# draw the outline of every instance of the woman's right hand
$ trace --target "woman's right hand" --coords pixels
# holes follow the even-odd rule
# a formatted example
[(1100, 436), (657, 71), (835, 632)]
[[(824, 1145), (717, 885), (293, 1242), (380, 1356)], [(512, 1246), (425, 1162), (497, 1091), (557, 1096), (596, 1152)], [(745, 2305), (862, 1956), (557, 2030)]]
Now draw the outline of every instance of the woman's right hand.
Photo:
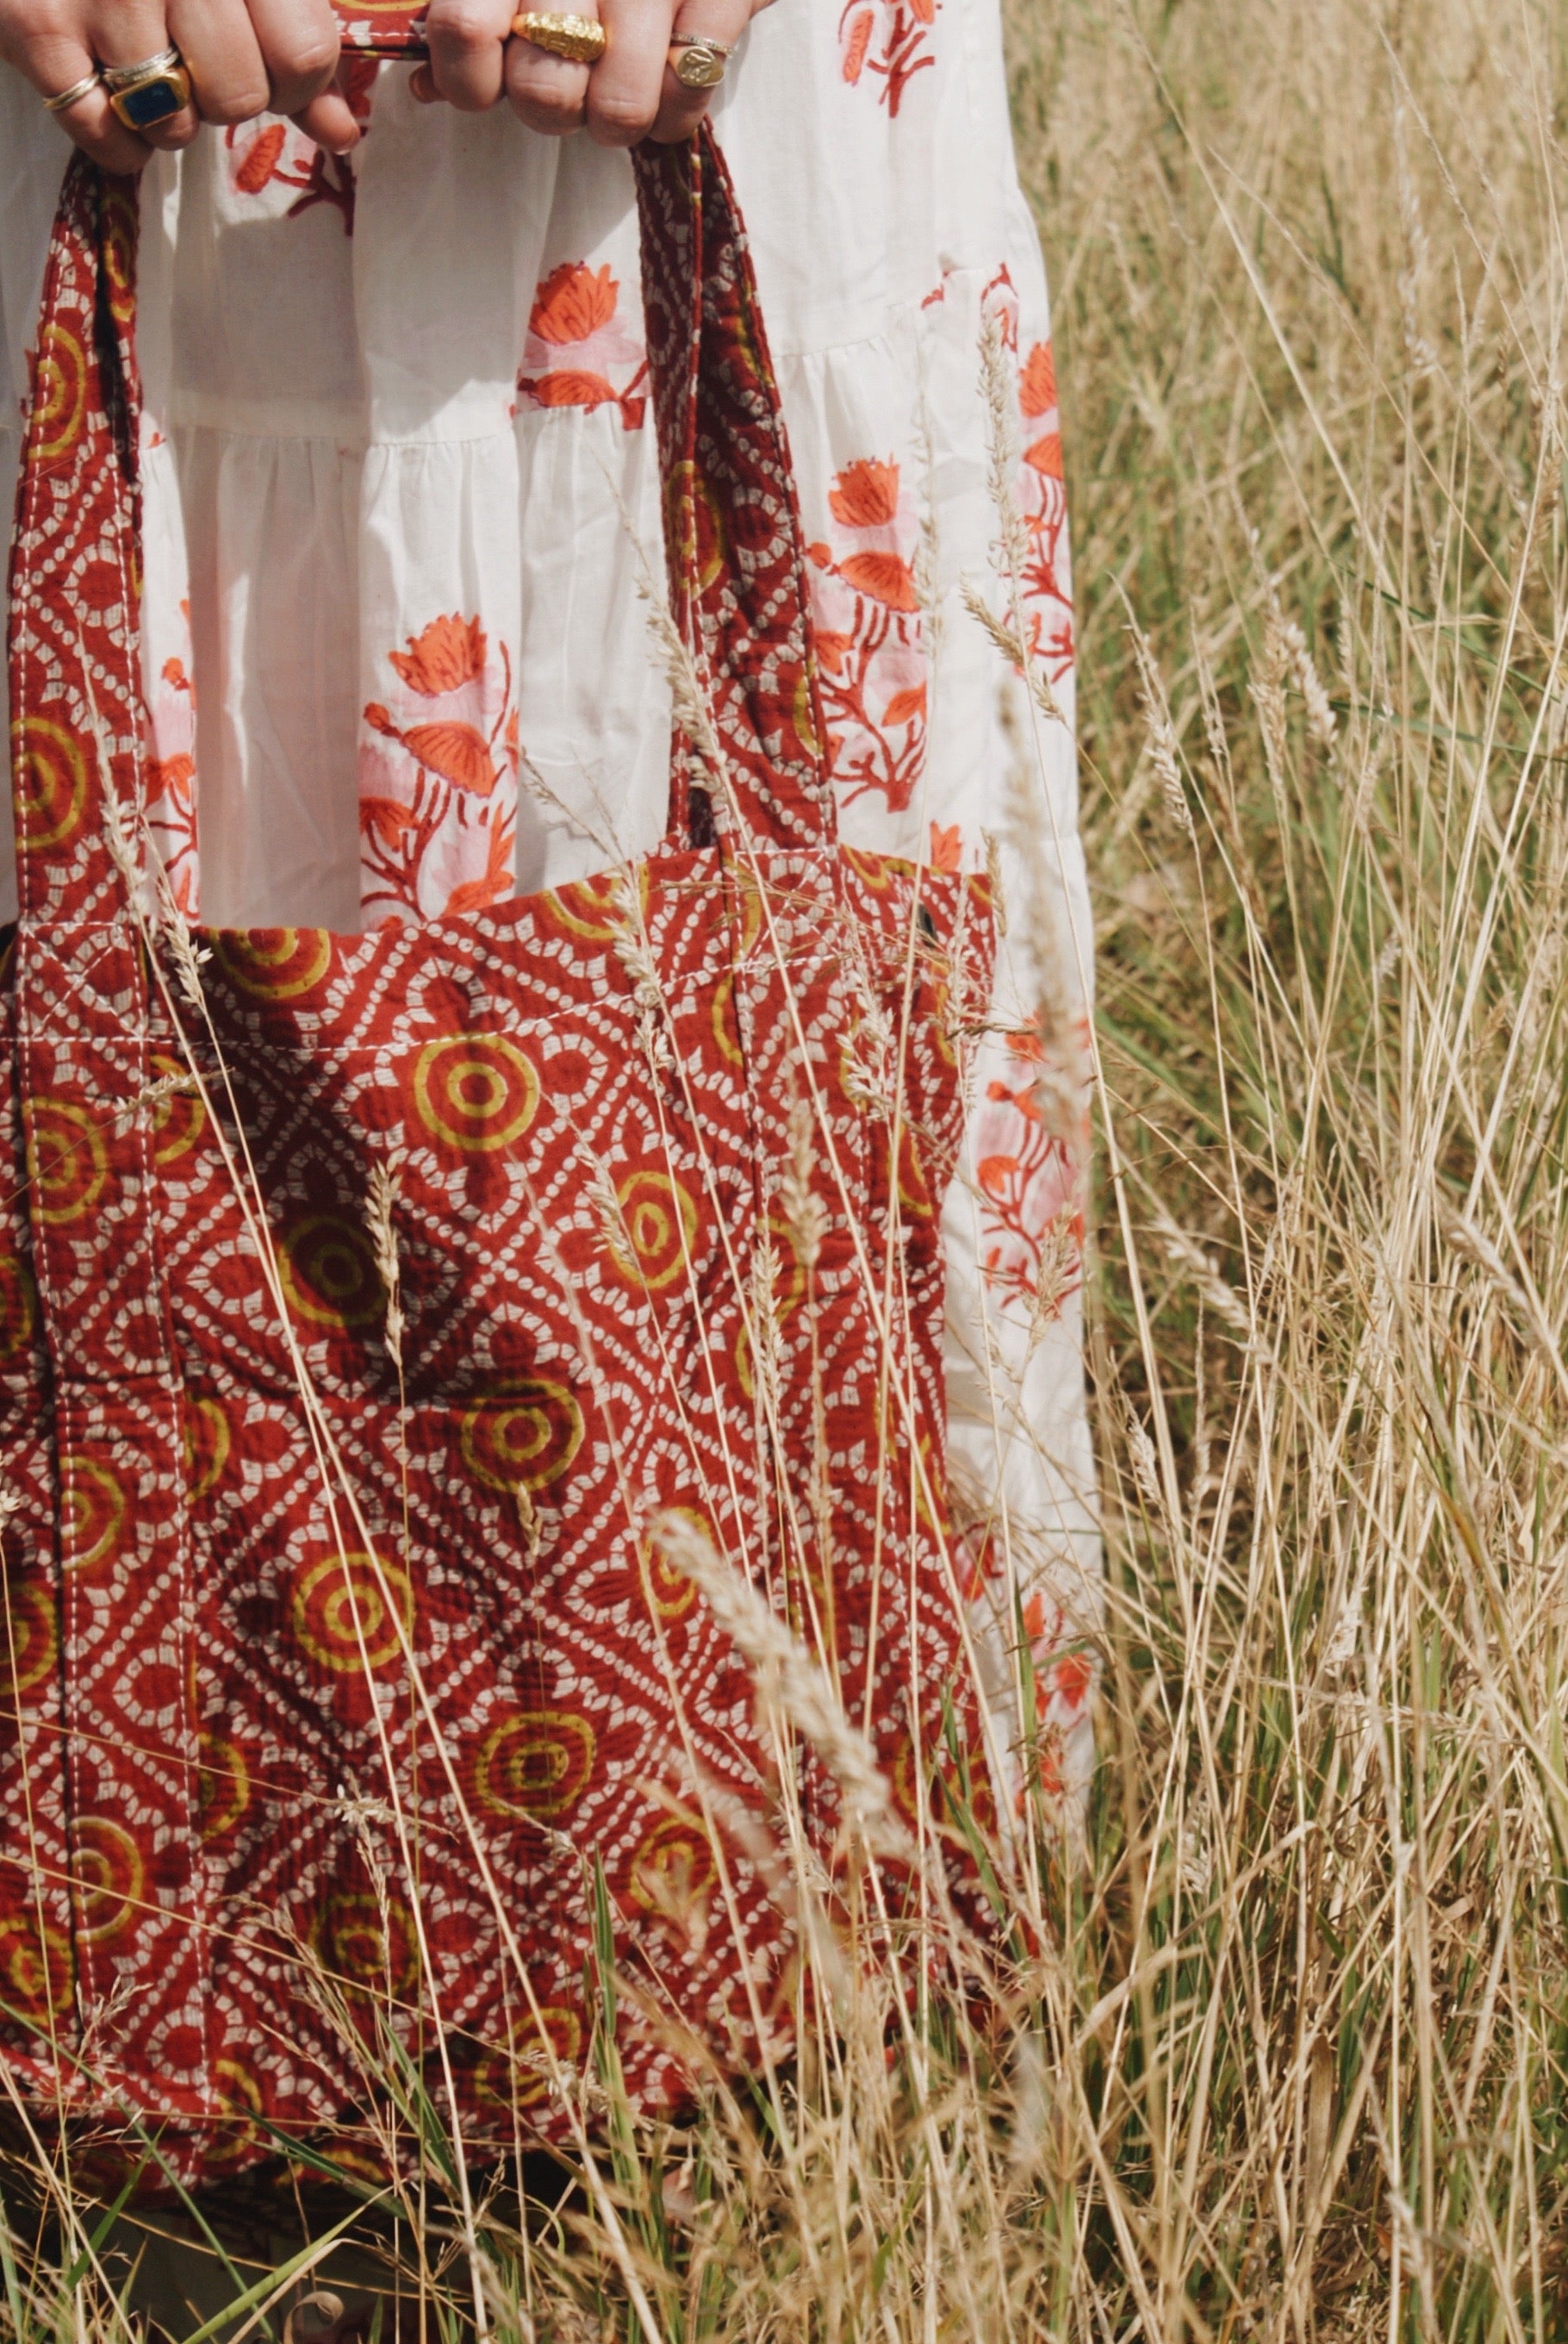
[(17, 68), (44, 97), (58, 94), (92, 73), (95, 67), (139, 65), (172, 45), (178, 47), (192, 78), (193, 104), (142, 136), (122, 126), (99, 86), (56, 116), (70, 137), (108, 170), (137, 173), (156, 148), (178, 149), (194, 137), (200, 120), (231, 125), (269, 111), (293, 116), (319, 144), (338, 154), (356, 145), (359, 131), (343, 96), (332, 86), (339, 60), (339, 29), (330, 0), (0, 0), (0, 57)]

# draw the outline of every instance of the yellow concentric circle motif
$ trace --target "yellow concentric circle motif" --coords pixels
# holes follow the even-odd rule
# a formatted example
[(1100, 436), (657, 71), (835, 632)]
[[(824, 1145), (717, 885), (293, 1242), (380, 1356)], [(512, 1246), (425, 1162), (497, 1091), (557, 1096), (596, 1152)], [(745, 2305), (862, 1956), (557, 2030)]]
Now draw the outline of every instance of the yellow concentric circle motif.
[(344, 1329), (363, 1328), (380, 1320), (385, 1306), (384, 1290), (370, 1239), (365, 1230), (341, 1215), (327, 1213), (307, 1216), (285, 1235), (279, 1251), (279, 1275), (286, 1299), (298, 1317), (315, 1326)]
[(52, 460), (65, 451), (78, 435), (85, 415), (87, 368), (82, 343), (62, 324), (54, 318), (44, 326), (40, 338), (35, 372), (33, 427), (37, 434), (29, 456), (34, 462)]
[(92, 1571), (117, 1551), (126, 1512), (126, 1495), (116, 1475), (98, 1460), (68, 1452), (60, 1459), (62, 1530), (65, 1534), (65, 1568), (84, 1572)]
[(257, 2116), (263, 2111), (264, 2101), (260, 2085), (252, 2070), (231, 2055), (215, 2059), (213, 2070), (220, 2101), (226, 2112)]
[(407, 1574), (397, 1565), (359, 1551), (324, 1557), (302, 1571), (291, 1596), (290, 1617), (295, 1640), (313, 1661), (333, 1673), (345, 1674), (384, 1667), (399, 1657), (405, 1640), (412, 1639), (415, 1614), (413, 1591)]
[(515, 1713), (492, 1729), (481, 1745), (476, 1765), (476, 1791), (481, 1803), (492, 1814), (525, 1821), (552, 1818), (565, 1812), (581, 1797), (592, 1780), (597, 1751), (595, 1735), (585, 1719), (568, 1713), (545, 1710)]
[(262, 2137), (254, 2120), (263, 2114), (265, 2105), (261, 2086), (251, 2069), (230, 2053), (213, 2061), (213, 2076), (226, 2121), (221, 2140), (204, 2146), (205, 2162), (220, 2167), (248, 2159), (253, 2145)]
[(87, 795), (87, 768), (81, 746), (64, 726), (38, 714), (15, 720), (12, 726), (14, 754), (21, 776), (16, 783), (18, 812), (18, 846), (28, 854), (59, 844), (75, 834), (82, 820)]
[(545, 1488), (568, 1470), (581, 1446), (585, 1428), (579, 1405), (568, 1387), (544, 1379), (518, 1378), (476, 1398), (462, 1419), (459, 1447), (466, 1469), (484, 1487), (506, 1493), (523, 1487), (531, 1492)]
[(221, 1476), (232, 1446), (229, 1421), (220, 1404), (209, 1396), (201, 1396), (188, 1401), (183, 1433), (188, 1499), (198, 1501), (210, 1494)]
[(540, 896), (540, 906), (548, 917), (571, 935), (607, 944), (624, 932), (627, 924), (620, 874), (612, 872), (565, 884)]
[(108, 1178), (107, 1149), (101, 1120), (94, 1112), (68, 1101), (40, 1097), (25, 1102), (27, 1172), (37, 1196), (39, 1217), (49, 1226), (60, 1226), (80, 1219), (99, 1203)]
[(674, 466), (666, 480), (666, 520), (668, 540), (675, 548), (682, 577), (694, 577), (698, 594), (705, 593), (714, 583), (723, 565), (728, 533), (723, 508), (714, 490), (690, 458)]
[(242, 931), (215, 931), (212, 940), (216, 960), (240, 990), (261, 1001), (278, 1002), (296, 998), (317, 984), (328, 970), (332, 946), (329, 930), (285, 928)]
[(205, 1841), (222, 1838), (240, 1822), (250, 1806), (251, 1783), (248, 1764), (241, 1745), (229, 1735), (204, 1733), (200, 1739), (197, 1793), (201, 1834)]
[(464, 1154), (489, 1154), (510, 1146), (528, 1130), (537, 1112), (540, 1095), (539, 1076), (530, 1061), (509, 1041), (497, 1035), (462, 1035), (426, 1044), (416, 1063), (412, 1084), (414, 1106), (426, 1129), (443, 1145)]
[(103, 218), (103, 243), (109, 308), (117, 324), (125, 326), (134, 321), (136, 280), (135, 258), (137, 232), (137, 215), (125, 197), (112, 191), (106, 194)]
[(372, 1891), (337, 1891), (329, 1894), (319, 1935), (320, 1949), (339, 1981), (403, 1998), (411, 1995), (417, 1984), (419, 1970), (417, 1941), (411, 1918), (405, 1906), (389, 1898), (385, 1905)]
[(727, 974), (715, 986), (710, 1011), (712, 1034), (720, 1056), (727, 1062), (739, 1067), (744, 1066), (744, 1056), (740, 1044), (735, 1005), (734, 978)]
[[(200, 1136), (206, 1125), (206, 1108), (198, 1094), (182, 1089), (156, 1099), (151, 1116), (154, 1143), (154, 1164), (164, 1169), (187, 1153)], [(169, 1081), (187, 1077), (190, 1070), (179, 1060), (166, 1052), (152, 1052), (148, 1064), (155, 1081)]]
[[(698, 1591), (695, 1581), (671, 1565), (658, 1543), (647, 1538), (638, 1541), (638, 1569), (657, 1615), (668, 1621), (683, 1616), (695, 1603)], [(689, 1507), (672, 1507), (664, 1511), (695, 1529), (709, 1544), (715, 1543), (710, 1524), (701, 1513)]]
[(15, 1696), (25, 1695), (48, 1679), (57, 1665), (59, 1647), (55, 1601), (49, 1589), (33, 1580), (6, 1583), (0, 1594), (4, 1613), (0, 1627), (0, 1680)]
[(910, 1124), (904, 1121), (900, 1131), (897, 1187), (900, 1208), (908, 1220), (924, 1223), (932, 1217), (934, 1207), (930, 1184), (925, 1171), (920, 1145)]
[(671, 1815), (656, 1825), (640, 1844), (631, 1866), (630, 1882), (633, 1900), (645, 1910), (678, 1917), (709, 1892), (718, 1877), (712, 1845), (699, 1825)]
[(815, 663), (814, 657), (811, 664), (803, 666), (798, 678), (794, 695), (793, 718), (797, 737), (809, 754), (815, 757), (820, 754), (821, 743), (816, 728), (810, 687)]
[(69, 1944), (64, 1931), (31, 1914), (17, 1914), (0, 1920), (0, 2016), (15, 2016), (36, 2023), (64, 2015), (72, 2002), (72, 1973)]
[(0, 1360), (11, 1360), (26, 1349), (32, 1338), (36, 1321), (36, 1293), (30, 1270), (17, 1255), (0, 1251)]
[(133, 1920), (146, 1896), (146, 1867), (142, 1854), (128, 1831), (106, 1817), (91, 1815), (76, 1819), (72, 1827), (72, 1869), (81, 1894), (82, 1933), (93, 1942), (101, 1942), (118, 1934)]
[(662, 1289), (680, 1275), (691, 1255), (699, 1223), (698, 1201), (668, 1176), (648, 1170), (635, 1172), (617, 1187), (619, 1220), (607, 1230), (607, 1249), (614, 1268), (628, 1283), (649, 1293)]
[(841, 846), (839, 850), (844, 861), (869, 888), (879, 894), (890, 893), (897, 874), (908, 870), (908, 864), (899, 864), (894, 859), (868, 850)]
[(564, 2006), (549, 2004), (526, 2014), (512, 2028), (508, 2046), (485, 2050), (474, 2069), (474, 2094), (483, 2104), (506, 2108), (524, 2108), (538, 2103), (550, 2089), (554, 2066), (574, 2069), (581, 2054), (582, 2028), (578, 2016)]

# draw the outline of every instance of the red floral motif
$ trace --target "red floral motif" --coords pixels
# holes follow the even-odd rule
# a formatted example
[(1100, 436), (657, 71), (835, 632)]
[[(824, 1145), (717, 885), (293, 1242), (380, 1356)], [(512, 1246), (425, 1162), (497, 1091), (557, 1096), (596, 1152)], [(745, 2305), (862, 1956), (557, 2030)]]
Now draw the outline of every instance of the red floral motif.
[(897, 116), (905, 89), (914, 75), (934, 64), (930, 39), (940, 0), (849, 0), (839, 18), (839, 30), (842, 78), (852, 86), (868, 76), (881, 82), (880, 96), (890, 116)]
[[(149, 743), (145, 768), (145, 815), (181, 914), (190, 919), (197, 914), (197, 848), (195, 749), (195, 692), (183, 659), (172, 655), (165, 661), (146, 702)], [(182, 601), (181, 611), (188, 628), (189, 604)]]
[[(1018, 399), (1022, 447), (1014, 489), (1030, 547), (1021, 582), (1030, 643), (1054, 684), (1070, 672), (1074, 661), (1073, 611), (1060, 415), (1052, 345), (1047, 340), (1034, 342), (1018, 366)], [(982, 295), (982, 310), (1002, 319), (1007, 345), (1017, 358), (1020, 345), (1018, 300), (1006, 267), (999, 270)]]
[(496, 665), (480, 620), (455, 613), (437, 616), (387, 660), (407, 698), (398, 713), (378, 701), (367, 703), (363, 719), (370, 735), (360, 754), (361, 894), (367, 924), (396, 916), (415, 919), (473, 910), (510, 896), (519, 754), (517, 709), (511, 696), (511, 659), (504, 643)]
[[(1033, 1713), (1015, 1743), (1001, 1754), (1007, 1803), (1014, 1815), (1022, 1815), (1033, 1790), (1055, 1803), (1081, 1796), (1094, 1764), (1091, 1706), (1100, 1670), (1081, 1630), (1048, 1581), (1032, 1586), (1020, 1608)], [(1005, 1643), (1010, 1655), (1015, 1645), (1006, 1547), (990, 1521), (970, 1524), (957, 1541), (967, 1565), (964, 1596), (978, 1644), (989, 1642), (1000, 1619), (1006, 1621)]]
[(849, 801), (865, 793), (879, 793), (892, 813), (907, 809), (923, 768), (927, 732), (927, 675), (921, 611), (913, 561), (919, 527), (911, 502), (901, 488), (900, 465), (893, 460), (861, 459), (839, 470), (828, 498), (833, 541), (811, 544), (813, 609), (823, 711), (829, 729), (829, 753), (835, 775)]
[[(1069, 1757), (1070, 1738), (1085, 1725), (1096, 1678), (1094, 1660), (1081, 1645), (1072, 1645), (1073, 1627), (1061, 1607), (1040, 1590), (1033, 1591), (1023, 1607), (1022, 1624), (1029, 1643), (1036, 1715), (1032, 1737), (1036, 1778), (1047, 1798), (1058, 1798), (1072, 1788), (1075, 1771)], [(1025, 1794), (1020, 1787), (1017, 1803), (1021, 1811)]]
[[(1083, 1223), (1080, 1168), (1088, 1149), (1081, 1084), (1072, 1069), (1049, 1066), (1037, 1030), (1026, 1029), (1006, 1036), (1010, 1080), (991, 1078), (975, 1111), (973, 1140), (986, 1241), (982, 1265), (988, 1282), (1003, 1298), (1021, 1305), (1030, 1317), (1054, 1317), (1080, 1281)], [(1087, 1048), (1086, 1032), (1077, 1038)]]
[(934, 870), (944, 873), (958, 873), (961, 867), (961, 829), (960, 825), (942, 826), (933, 821), (930, 825), (930, 864)]
[[(225, 143), (238, 157), (231, 177), (236, 193), (254, 197), (274, 184), (301, 190), (284, 216), (296, 217), (323, 203), (339, 210), (346, 234), (353, 234), (357, 186), (352, 162), (347, 157), (330, 157), (303, 132), (282, 121), (271, 120), (238, 146), (249, 126), (229, 126)], [(371, 91), (379, 68), (379, 59), (347, 53), (340, 65), (337, 84), (357, 124), (367, 125), (371, 110)]]
[(483, 676), (487, 654), (487, 640), (477, 619), (465, 621), (455, 615), (433, 620), (417, 638), (409, 638), (407, 651), (389, 653), (389, 663), (406, 685), (423, 697), (433, 697), (459, 689)]
[[(647, 362), (641, 342), (621, 324), (618, 315), (620, 287), (607, 263), (596, 270), (578, 261), (561, 263), (538, 284), (530, 311), (528, 334), (517, 383), (518, 392), (538, 408), (618, 405), (626, 430), (641, 428), (647, 401), (639, 388), (647, 378)], [(610, 375), (628, 366), (634, 370), (618, 387)]]

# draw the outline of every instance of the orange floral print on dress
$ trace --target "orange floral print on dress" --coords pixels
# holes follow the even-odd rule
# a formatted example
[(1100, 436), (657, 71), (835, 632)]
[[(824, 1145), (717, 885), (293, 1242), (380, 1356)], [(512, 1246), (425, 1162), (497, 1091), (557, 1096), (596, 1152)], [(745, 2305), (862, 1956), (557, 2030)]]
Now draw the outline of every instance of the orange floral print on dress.
[(924, 767), (928, 722), (928, 684), (922, 617), (913, 560), (919, 535), (917, 519), (895, 460), (866, 458), (839, 470), (827, 497), (832, 542), (819, 541), (809, 547), (819, 682), (833, 771), (849, 801), (867, 793), (881, 796), (890, 813), (907, 810)]
[[(148, 744), (145, 765), (145, 811), (148, 830), (166, 874), (176, 904), (183, 916), (193, 919), (198, 911), (198, 877), (195, 741), (196, 708), (194, 689), (185, 658), (173, 654), (165, 661), (147, 697)], [(188, 635), (189, 604), (182, 601), (179, 610)]]
[[(230, 178), (236, 194), (257, 198), (272, 185), (300, 190), (283, 216), (293, 218), (326, 203), (339, 211), (346, 235), (353, 234), (357, 186), (353, 164), (347, 157), (332, 157), (290, 123), (269, 119), (250, 136), (250, 126), (229, 125), (225, 136), (226, 146), (238, 156)], [(379, 59), (348, 53), (340, 63), (337, 86), (362, 129), (369, 123), (372, 88), (379, 70)]]
[(961, 867), (962, 837), (960, 825), (941, 826), (934, 821), (930, 823), (930, 861), (932, 870), (942, 873), (958, 873)]
[(1047, 1055), (1035, 1027), (1007, 1036), (1009, 1078), (990, 1078), (974, 1110), (973, 1144), (982, 1209), (982, 1268), (988, 1285), (1002, 1302), (1019, 1307), (1033, 1324), (1054, 1318), (1081, 1281), (1083, 1231), (1081, 1171), (1089, 1143), (1083, 1076), (1088, 1053), (1087, 1027), (1081, 1027), (1065, 1049), (1071, 1065)]
[(366, 705), (360, 760), (361, 903), (367, 925), (393, 918), (417, 920), (478, 909), (512, 894), (519, 744), (510, 654), (503, 643), (495, 658), (480, 619), (452, 612), (437, 616), (387, 659), (399, 688), (397, 707), (373, 700)]
[(936, 63), (931, 49), (931, 32), (941, 0), (848, 0), (838, 26), (843, 81), (854, 86), (865, 76), (880, 84), (880, 98), (892, 116), (898, 116), (906, 88), (915, 75)]
[[(540, 408), (618, 406), (625, 429), (639, 429), (645, 417), (647, 365), (641, 337), (629, 331), (619, 316), (620, 287), (608, 263), (594, 270), (584, 260), (559, 264), (538, 284), (530, 311), (528, 332), (516, 389), (528, 401)], [(633, 371), (618, 383), (614, 378), (629, 367)]]
[[(1070, 672), (1074, 660), (1074, 622), (1060, 412), (1052, 345), (1048, 339), (1034, 342), (1018, 362), (1018, 407), (1022, 445), (1015, 479), (1015, 492), (1030, 547), (1021, 582), (1028, 637), (1034, 655), (1040, 660), (1053, 686)], [(1008, 347), (1018, 358), (1020, 340), (1018, 299), (1006, 267), (998, 270), (981, 297), (984, 313), (1000, 318)]]
[(483, 676), (487, 655), (487, 640), (477, 619), (465, 621), (455, 615), (435, 619), (417, 638), (409, 638), (406, 651), (389, 652), (389, 663), (405, 684), (421, 696), (431, 697), (459, 689)]

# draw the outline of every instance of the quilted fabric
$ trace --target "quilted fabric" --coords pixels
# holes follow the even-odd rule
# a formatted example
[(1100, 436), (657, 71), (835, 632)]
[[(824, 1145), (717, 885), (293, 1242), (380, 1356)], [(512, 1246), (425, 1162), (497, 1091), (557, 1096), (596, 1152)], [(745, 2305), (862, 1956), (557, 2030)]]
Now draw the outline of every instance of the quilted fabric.
[(421, 56), (424, 53), (423, 26), (425, 5), (419, 0), (334, 0), (344, 46), (384, 56)]
[(0, 1238), (0, 1460), (10, 1697), (0, 1759), (0, 2056), (38, 2106), (113, 2134), (133, 2111), (193, 2178), (316, 2134), (385, 2154), (371, 2076), (391, 2031), (474, 2144), (568, 2128), (571, 2077), (590, 2055), (596, 1901), (622, 1975), (620, 2060), (638, 2104), (668, 2110), (690, 2092), (690, 2036), (741, 2065), (786, 2041), (794, 1981), (790, 1912), (771, 1853), (788, 1802), (830, 1866), (841, 1821), (832, 1776), (808, 1747), (782, 1782), (747, 1665), (648, 1535), (661, 1510), (685, 1512), (826, 1660), (912, 1817), (961, 1652), (943, 1500), (939, 1207), (960, 1137), (960, 1040), (989, 996), (992, 927), (983, 884), (839, 850), (822, 759), (799, 525), (775, 387), (729, 183), (708, 139), (638, 157), (650, 365), (668, 496), (670, 608), (690, 677), (664, 848), (636, 868), (417, 929), (189, 933), (142, 864), (146, 722), (137, 683), (134, 193), (74, 162), (53, 240), (13, 556), (11, 676), (22, 918), (5, 964), (0, 1145), (12, 1169)]

